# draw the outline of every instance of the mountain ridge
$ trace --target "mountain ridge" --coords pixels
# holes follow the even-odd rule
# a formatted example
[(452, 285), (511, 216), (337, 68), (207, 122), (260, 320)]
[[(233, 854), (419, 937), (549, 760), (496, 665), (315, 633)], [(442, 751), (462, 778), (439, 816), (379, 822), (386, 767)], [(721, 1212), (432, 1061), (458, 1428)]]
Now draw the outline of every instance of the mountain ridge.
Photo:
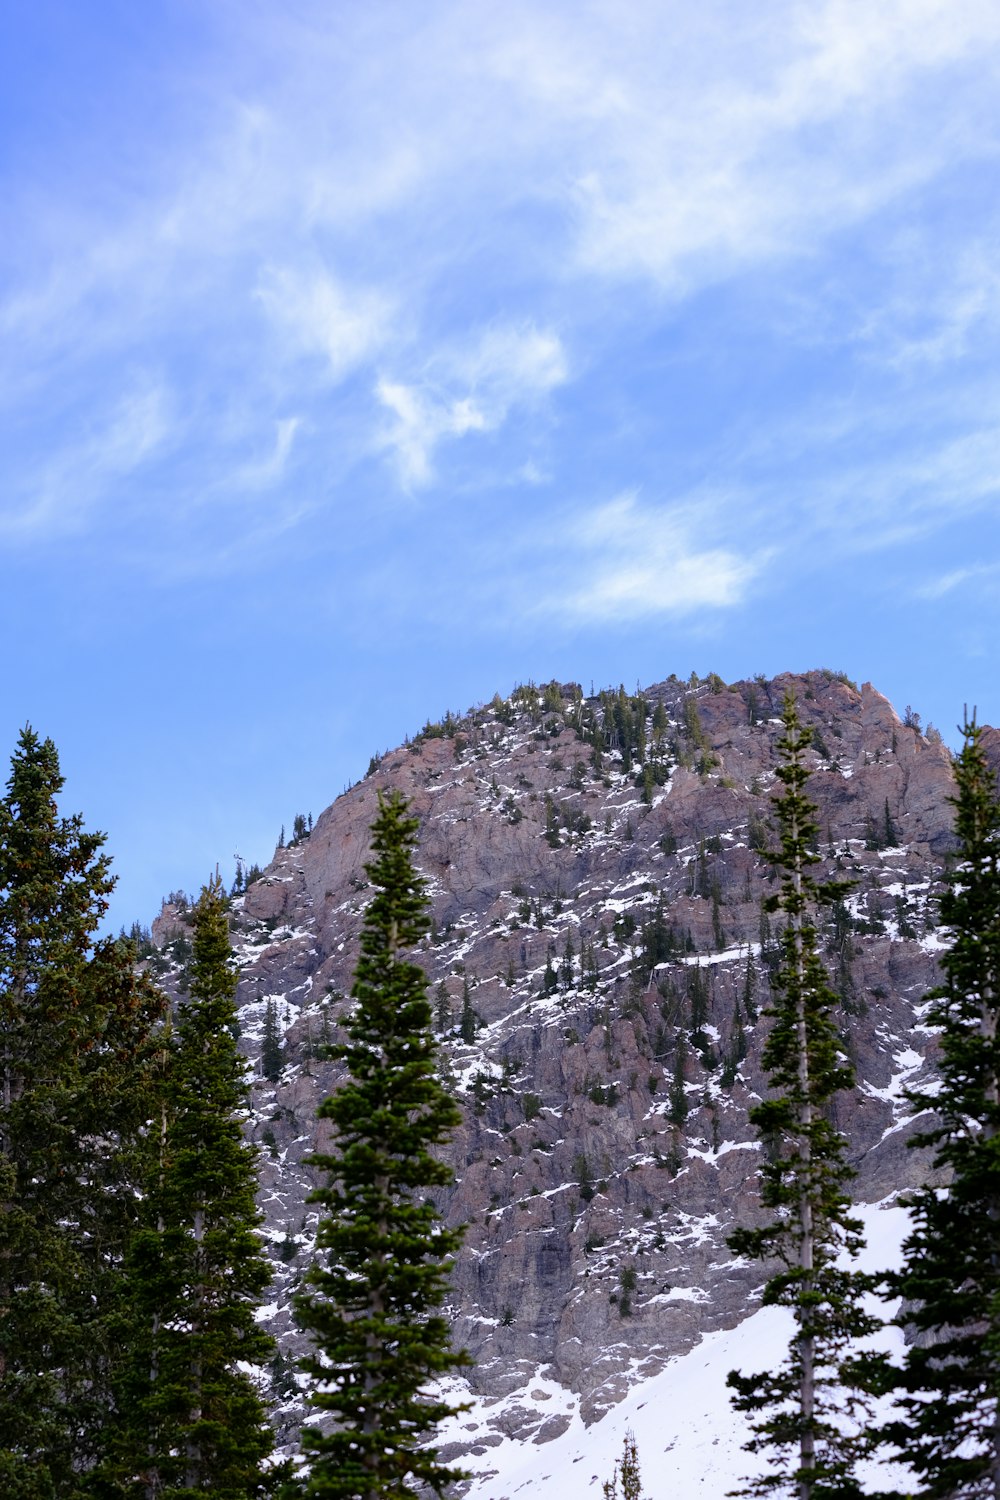
[[(315, 1104), (336, 1085), (336, 1070), (320, 1056), (345, 1010), (366, 897), (367, 832), (380, 790), (400, 789), (420, 821), (419, 866), (427, 882), (434, 928), (421, 954), (440, 1033), (442, 1068), (463, 1105), (463, 1122), (448, 1150), (458, 1181), (442, 1203), (449, 1222), (470, 1225), (453, 1277), (453, 1338), (476, 1358), (468, 1379), (485, 1415), (454, 1449), (482, 1453), (508, 1437), (546, 1441), (577, 1416), (590, 1424), (711, 1330), (733, 1327), (754, 1308), (764, 1272), (729, 1255), (726, 1232), (759, 1221), (755, 1168), (760, 1149), (746, 1116), (764, 1086), (759, 1062), (776, 936), (763, 907), (773, 873), (765, 856), (783, 695), (791, 690), (814, 737), (809, 794), (818, 807), (820, 873), (856, 882), (823, 925), (824, 950), (859, 1088), (837, 1102), (861, 1201), (872, 1203), (923, 1179), (927, 1161), (904, 1145), (910, 1130), (902, 1089), (930, 1076), (934, 1038), (922, 1027), (923, 996), (937, 978), (936, 892), (952, 840), (950, 755), (938, 736), (899, 716), (876, 689), (821, 671), (727, 684), (713, 677), (585, 697), (577, 684), (526, 685), (465, 715), (430, 724), (410, 742), (373, 760), (367, 777), (344, 793), (231, 904), (244, 1046), (256, 1069), (250, 1133), (262, 1148), (261, 1199), (277, 1277), (264, 1317), (282, 1344), (272, 1372), (284, 1432), (302, 1416), (292, 1363), (300, 1344), (287, 1301), (310, 1256), (315, 1218), (305, 1203), (311, 1180), (301, 1161), (316, 1144)], [(186, 910), (168, 902), (153, 926), (154, 964), (168, 986), (182, 980)], [(285, 1064), (274, 1083), (260, 1072), (267, 1009), (280, 1020)], [(571, 1405), (551, 1415), (529, 1394), (536, 1375), (568, 1392)], [(987, 732), (987, 751), (1000, 762), (1000, 734)]]

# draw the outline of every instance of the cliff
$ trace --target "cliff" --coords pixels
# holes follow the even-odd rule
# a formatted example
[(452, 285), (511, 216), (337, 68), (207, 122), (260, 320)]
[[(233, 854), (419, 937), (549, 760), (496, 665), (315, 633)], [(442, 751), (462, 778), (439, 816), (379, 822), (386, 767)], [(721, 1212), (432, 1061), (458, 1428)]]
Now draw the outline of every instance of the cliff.
[[(316, 1143), (315, 1105), (338, 1081), (321, 1052), (345, 1011), (366, 899), (367, 832), (380, 790), (399, 788), (420, 820), (420, 862), (432, 900), (434, 930), (423, 954), (441, 1037), (442, 1068), (464, 1105), (464, 1122), (449, 1150), (458, 1181), (445, 1206), (448, 1220), (470, 1225), (452, 1283), (455, 1337), (476, 1359), (468, 1380), (486, 1404), (468, 1430), (468, 1448), (481, 1452), (503, 1434), (543, 1441), (566, 1428), (573, 1410), (590, 1422), (711, 1329), (735, 1326), (754, 1306), (761, 1270), (735, 1261), (724, 1243), (731, 1226), (756, 1222), (758, 1144), (746, 1118), (763, 1087), (759, 1061), (776, 943), (762, 905), (775, 875), (767, 861), (782, 695), (791, 689), (814, 736), (809, 794), (819, 809), (818, 875), (853, 881), (850, 895), (823, 918), (825, 952), (859, 1086), (837, 1103), (837, 1122), (848, 1138), (858, 1201), (874, 1202), (919, 1180), (927, 1164), (904, 1144), (909, 1129), (902, 1089), (927, 1075), (931, 1040), (921, 1023), (924, 993), (936, 981), (936, 890), (951, 843), (951, 757), (939, 740), (900, 720), (884, 696), (827, 671), (733, 684), (671, 678), (632, 696), (623, 691), (587, 699), (575, 685), (530, 687), (425, 731), (380, 761), (321, 815), (308, 837), (285, 849), (232, 905), (244, 1045), (256, 1068), (251, 1129), (262, 1150), (262, 1197), (277, 1273), (267, 1317), (283, 1346), (273, 1373), (287, 1427), (300, 1413), (290, 1362), (298, 1345), (287, 1298), (309, 1260), (314, 1226), (303, 1159)], [(154, 925), (158, 968), (175, 983), (184, 964), (184, 909), (168, 906)], [(260, 1050), (269, 999), (283, 1029), (285, 1068), (276, 1084), (260, 1075)], [(551, 1417), (539, 1381), (570, 1393)]]

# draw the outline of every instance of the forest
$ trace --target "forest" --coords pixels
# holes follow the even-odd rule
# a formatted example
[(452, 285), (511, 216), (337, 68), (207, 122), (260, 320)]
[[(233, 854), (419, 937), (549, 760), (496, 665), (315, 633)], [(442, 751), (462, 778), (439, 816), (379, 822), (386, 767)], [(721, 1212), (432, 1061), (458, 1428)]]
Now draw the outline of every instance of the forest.
[[(294, 1299), (296, 1321), (310, 1342), (297, 1377), (312, 1412), (296, 1452), (277, 1450), (264, 1374), (274, 1345), (256, 1319), (272, 1276), (260, 1235), (257, 1150), (245, 1139), (249, 1078), (238, 1040), (228, 894), (217, 872), (206, 881), (195, 909), (187, 987), (175, 1004), (155, 985), (130, 938), (98, 936), (114, 880), (102, 837), (59, 809), (63, 781), (56, 747), (27, 727), (18, 740), (0, 814), (0, 1481), (16, 1500), (179, 1500), (192, 1496), (413, 1497), (450, 1492), (465, 1476), (439, 1456), (434, 1436), (458, 1407), (440, 1395), (439, 1379), (470, 1361), (453, 1343), (443, 1304), (463, 1229), (445, 1227), (437, 1201), (452, 1179), (440, 1150), (462, 1118), (441, 1066), (421, 948), (431, 933), (426, 884), (417, 869), (418, 823), (399, 792), (379, 793), (366, 872), (370, 885), (347, 1021), (319, 1045), (342, 1081), (318, 1106), (326, 1143), (309, 1158), (319, 1222), (314, 1258)], [(772, 844), (760, 851), (776, 873), (770, 903), (777, 954), (764, 1057), (770, 1089), (750, 1115), (765, 1149), (759, 1193), (771, 1221), (730, 1235), (731, 1253), (766, 1265), (765, 1303), (789, 1308), (796, 1329), (781, 1369), (730, 1375), (734, 1408), (747, 1414), (768, 1469), (739, 1493), (820, 1500), (874, 1493), (858, 1480), (859, 1463), (881, 1452), (908, 1465), (914, 1497), (1000, 1496), (1000, 1039), (1000, 800), (976, 722), (967, 723), (954, 768), (955, 849), (940, 906), (949, 939), (928, 1013), (939, 1040), (939, 1087), (909, 1100), (942, 1182), (911, 1194), (912, 1227), (901, 1266), (876, 1277), (851, 1268), (860, 1246), (844, 1139), (834, 1122), (833, 1100), (856, 1085), (833, 1018), (836, 999), (820, 950), (819, 920), (844, 901), (845, 883), (812, 879), (817, 833), (806, 754), (813, 737), (785, 697)], [(902, 1302), (914, 1338), (901, 1365), (868, 1350), (872, 1294)], [(632, 1442), (604, 1490), (639, 1500), (638, 1456)], [(604, 705), (624, 756), (645, 733), (610, 698)], [(461, 1028), (474, 1026), (466, 983)], [(556, 827), (550, 800), (545, 837)]]

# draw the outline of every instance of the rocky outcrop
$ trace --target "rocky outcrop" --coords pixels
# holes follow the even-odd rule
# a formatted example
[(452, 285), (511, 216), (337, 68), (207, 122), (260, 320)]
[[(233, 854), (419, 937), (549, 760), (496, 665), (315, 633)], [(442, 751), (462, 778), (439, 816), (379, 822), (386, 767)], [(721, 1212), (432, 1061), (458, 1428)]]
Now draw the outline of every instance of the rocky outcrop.
[[(903, 1088), (924, 1076), (933, 1039), (921, 1028), (922, 997), (936, 979), (936, 890), (951, 839), (951, 758), (941, 742), (900, 721), (884, 696), (827, 672), (733, 684), (669, 679), (632, 698), (622, 692), (588, 700), (572, 685), (529, 688), (420, 734), (324, 811), (308, 839), (282, 851), (233, 907), (245, 1047), (257, 1058), (267, 997), (275, 997), (285, 1029), (286, 1068), (278, 1084), (256, 1081), (253, 1130), (263, 1152), (262, 1195), (278, 1270), (271, 1318), (290, 1355), (296, 1346), (286, 1300), (310, 1253), (313, 1226), (304, 1158), (315, 1144), (315, 1105), (338, 1081), (321, 1048), (344, 1014), (368, 892), (364, 867), (378, 793), (400, 789), (420, 819), (420, 862), (431, 895), (434, 930), (423, 954), (441, 1034), (442, 1065), (465, 1109), (449, 1151), (458, 1181), (444, 1205), (449, 1221), (469, 1225), (452, 1283), (455, 1338), (474, 1355), (473, 1387), (497, 1402), (497, 1429), (543, 1437), (544, 1409), (515, 1397), (542, 1370), (575, 1392), (588, 1420), (620, 1398), (629, 1382), (746, 1314), (761, 1280), (759, 1268), (734, 1261), (724, 1242), (731, 1227), (757, 1222), (757, 1143), (746, 1116), (764, 1086), (759, 1065), (775, 936), (762, 905), (774, 877), (767, 860), (782, 697), (791, 690), (814, 737), (809, 793), (818, 807), (820, 874), (854, 882), (849, 896), (824, 918), (824, 941), (845, 1043), (858, 1071), (858, 1090), (838, 1100), (837, 1121), (849, 1139), (859, 1198), (874, 1201), (919, 1180), (927, 1165), (907, 1145)], [(464, 1000), (475, 1012), (475, 1040), (463, 1042), (458, 1025)], [(295, 1391), (279, 1361), (289, 1423), (296, 1417)], [(156, 930), (165, 944), (181, 919), (169, 912)]]

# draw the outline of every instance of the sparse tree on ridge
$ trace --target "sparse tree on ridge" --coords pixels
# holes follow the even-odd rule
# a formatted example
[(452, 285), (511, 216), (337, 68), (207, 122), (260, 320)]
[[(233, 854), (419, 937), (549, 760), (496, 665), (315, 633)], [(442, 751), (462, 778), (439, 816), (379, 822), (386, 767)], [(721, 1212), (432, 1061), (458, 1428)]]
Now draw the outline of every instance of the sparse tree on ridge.
[(838, 899), (844, 887), (813, 882), (807, 871), (818, 859), (811, 851), (816, 832), (815, 809), (803, 790), (809, 773), (803, 759), (812, 735), (801, 728), (793, 697), (785, 698), (778, 776), (785, 790), (775, 801), (781, 848), (769, 856), (782, 876), (780, 890), (769, 904), (786, 918), (763, 1059), (773, 1093), (749, 1116), (771, 1149), (761, 1171), (761, 1202), (776, 1215), (763, 1229), (739, 1229), (728, 1240), (737, 1254), (781, 1263), (764, 1290), (764, 1304), (788, 1307), (796, 1328), (782, 1368), (750, 1375), (730, 1373), (734, 1407), (748, 1414), (755, 1434), (747, 1449), (773, 1452), (771, 1471), (745, 1484), (745, 1496), (790, 1495), (799, 1500), (846, 1500), (862, 1493), (854, 1472), (866, 1440), (867, 1399), (849, 1345), (879, 1326), (861, 1305), (872, 1279), (836, 1264), (843, 1251), (854, 1256), (862, 1245), (862, 1225), (851, 1213), (844, 1139), (829, 1120), (829, 1106), (836, 1093), (853, 1085), (853, 1072), (844, 1060), (832, 1015), (835, 997), (820, 959), (811, 908)]
[(462, 1474), (442, 1463), (432, 1442), (437, 1426), (457, 1409), (429, 1389), (435, 1380), (469, 1361), (451, 1348), (447, 1320), (440, 1314), (452, 1254), (460, 1243), (462, 1232), (445, 1228), (430, 1194), (452, 1181), (451, 1170), (433, 1153), (460, 1121), (459, 1110), (438, 1079), (425, 972), (406, 955), (428, 931), (425, 886), (412, 864), (417, 825), (400, 794), (380, 795), (367, 874), (376, 891), (365, 916), (346, 1043), (330, 1048), (330, 1056), (347, 1064), (349, 1078), (320, 1106), (319, 1117), (333, 1122), (332, 1145), (309, 1160), (327, 1179), (310, 1199), (321, 1207), (316, 1260), (295, 1303), (299, 1324), (313, 1339), (314, 1352), (302, 1363), (312, 1381), (310, 1404), (334, 1419), (331, 1429), (306, 1428), (302, 1444), (311, 1467), (303, 1485), (308, 1500), (414, 1500), (429, 1487), (439, 1494)]
[(912, 1195), (913, 1231), (905, 1244), (903, 1270), (890, 1278), (890, 1292), (905, 1299), (902, 1319), (923, 1336), (909, 1346), (897, 1390), (900, 1413), (885, 1435), (918, 1478), (920, 1496), (964, 1500), (1000, 1497), (1000, 964), (1000, 806), (997, 783), (984, 754), (981, 729), (974, 720), (964, 724), (964, 745), (955, 765), (957, 857), (941, 902), (941, 918), (951, 932), (951, 945), (941, 960), (945, 982), (933, 993), (928, 1021), (940, 1031), (940, 1090), (912, 1101), (933, 1113), (933, 1124), (910, 1143), (935, 1148), (934, 1167), (950, 1179), (949, 1187), (929, 1186)]

